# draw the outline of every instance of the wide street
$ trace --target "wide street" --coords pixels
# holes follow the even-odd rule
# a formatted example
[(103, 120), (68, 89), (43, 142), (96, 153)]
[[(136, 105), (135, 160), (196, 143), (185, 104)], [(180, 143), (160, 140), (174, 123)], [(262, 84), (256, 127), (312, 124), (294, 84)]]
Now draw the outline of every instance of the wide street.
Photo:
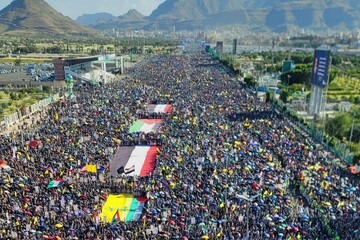
[(210, 56), (197, 51), (192, 55), (166, 55), (146, 57), (142, 63), (127, 70), (127, 77), (104, 86), (83, 86), (75, 89), (76, 100), (64, 99), (51, 106), (36, 131), (27, 130), (11, 139), (5, 136), (0, 140), (1, 156), (7, 163), (1, 172), (0, 191), (0, 238), (23, 239), (268, 239), (356, 239), (360, 225), (358, 216), (359, 200), (359, 190), (354, 179), (340, 168), (329, 164), (334, 156), (324, 155), (322, 150), (316, 148), (316, 143), (293, 128), (290, 120), (275, 111), (269, 103), (258, 101), (253, 93), (232, 77), (221, 63)]

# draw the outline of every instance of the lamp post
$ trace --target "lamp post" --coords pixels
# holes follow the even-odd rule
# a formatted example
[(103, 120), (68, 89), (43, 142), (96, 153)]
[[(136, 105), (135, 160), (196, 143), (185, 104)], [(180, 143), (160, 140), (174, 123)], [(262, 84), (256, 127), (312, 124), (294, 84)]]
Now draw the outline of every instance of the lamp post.
[(290, 75), (287, 75), (287, 91), (289, 91), (289, 81), (291, 77)]
[(246, 201), (247, 202), (246, 209), (246, 233), (247, 237), (246, 235), (246, 240), (247, 240), (251, 239), (249, 237), (249, 204), (253, 202), (260, 194), (254, 195), (256, 196), (249, 197), (246, 192), (244, 194), (240, 195), (238, 195), (238, 197)]

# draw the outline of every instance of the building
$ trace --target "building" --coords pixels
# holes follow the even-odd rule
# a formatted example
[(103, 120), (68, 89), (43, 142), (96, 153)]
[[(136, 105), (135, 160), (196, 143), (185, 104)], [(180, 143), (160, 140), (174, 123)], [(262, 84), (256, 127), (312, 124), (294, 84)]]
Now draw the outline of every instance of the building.
[(295, 62), (292, 60), (284, 60), (282, 64), (282, 73), (284, 73), (295, 69)]
[(116, 57), (114, 53), (113, 55), (97, 56), (77, 58), (57, 58), (53, 59), (54, 68), (55, 72), (55, 81), (64, 81), (65, 77), (69, 74), (73, 76), (75, 80), (80, 80), (88, 82), (99, 82), (106, 83), (108, 79), (115, 77), (111, 72), (118, 72), (123, 73), (124, 69), (124, 58), (129, 56), (124, 56)]
[(222, 54), (224, 49), (223, 42), (221, 41), (217, 41), (216, 46), (216, 52), (219, 56), (220, 55)]
[(233, 48), (232, 52), (235, 56), (237, 53), (237, 39), (233, 39)]

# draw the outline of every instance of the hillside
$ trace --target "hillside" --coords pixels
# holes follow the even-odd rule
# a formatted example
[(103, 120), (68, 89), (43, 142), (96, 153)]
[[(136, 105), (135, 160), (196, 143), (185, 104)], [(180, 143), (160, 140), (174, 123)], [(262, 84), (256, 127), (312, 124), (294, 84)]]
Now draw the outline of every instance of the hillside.
[(130, 9), (127, 13), (121, 16), (117, 17), (118, 20), (124, 22), (136, 21), (140, 21), (144, 19), (145, 17), (144, 15), (139, 12), (135, 9)]
[(127, 29), (127, 28), (132, 29), (139, 29), (144, 28), (144, 27), (147, 23), (147, 21), (144, 15), (139, 12), (135, 9), (130, 9), (128, 12), (123, 15), (109, 19), (110, 20), (94, 24), (91, 26), (99, 30), (118, 28)]
[(95, 34), (96, 31), (79, 25), (74, 21), (68, 17), (66, 17), (59, 13), (43, 0), (16, 0), (0, 11), (0, 35), (38, 35), (45, 36), (52, 35), (50, 36), (59, 35), (88, 35)]
[(299, 31), (303, 29), (322, 32), (331, 31), (350, 31), (360, 27), (360, 1), (354, 0), (249, 0), (167, 0), (161, 4), (147, 17), (132, 8), (126, 14), (116, 17), (108, 13), (86, 14), (77, 18), (76, 22), (69, 18), (59, 13), (43, 0), (16, 0), (0, 11), (0, 35), (20, 35), (24, 34), (31, 35), (79, 35), (83, 36), (92, 35), (97, 31), (83, 26), (90, 26), (98, 30), (115, 29), (170, 29), (173, 25), (178, 30), (195, 30), (234, 25), (240, 26), (244, 29), (250, 30), (255, 28), (264, 31), (278, 32)]
[(75, 21), (77, 23), (86, 26), (90, 26), (96, 24), (100, 24), (108, 21), (116, 17), (109, 13), (101, 12), (103, 13), (87, 14), (83, 14), (83, 15), (78, 17)]
[(124, 29), (128, 28), (163, 29), (168, 29), (173, 25), (179, 30), (209, 29), (215, 27), (219, 27), (231, 25), (239, 25), (245, 29), (250, 30), (254, 28), (274, 32), (299, 31), (302, 29), (324, 32), (333, 30), (336, 31), (351, 31), (355, 28), (360, 28), (360, 1), (356, 0), (248, 0), (166, 0), (146, 18), (131, 20), (110, 20), (106, 24), (94, 25), (95, 28), (107, 29), (116, 28)]
[(352, 0), (320, 0), (316, 1), (310, 0), (246, 0), (242, 1), (234, 0), (167, 0), (162, 4), (150, 15), (150, 19), (158, 21), (161, 20), (196, 20), (197, 23), (200, 19), (205, 29), (215, 25), (220, 26), (237, 24), (250, 28), (256, 25), (272, 31), (282, 32), (288, 29), (301, 29), (303, 28), (315, 30), (326, 31), (330, 29), (337, 30), (350, 30), (355, 27), (360, 25), (358, 16), (359, 10), (359, 5), (358, 1)]
[(212, 14), (216, 14), (227, 11), (237, 10), (243, 8), (241, 1), (235, 0), (198, 0), (168, 0), (161, 4), (160, 4), (158, 8), (152, 12), (152, 14), (148, 17), (151, 19), (169, 19), (190, 20), (194, 20), (203, 19)]

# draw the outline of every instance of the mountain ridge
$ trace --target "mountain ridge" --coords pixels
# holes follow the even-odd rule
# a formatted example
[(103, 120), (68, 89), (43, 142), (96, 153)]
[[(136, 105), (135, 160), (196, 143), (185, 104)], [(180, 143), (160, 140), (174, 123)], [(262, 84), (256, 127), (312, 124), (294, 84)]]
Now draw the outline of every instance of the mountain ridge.
[(250, 31), (255, 28), (262, 31), (277, 32), (300, 31), (304, 29), (317, 32), (338, 31), (352, 31), (360, 26), (360, 2), (356, 0), (244, 0), (167, 0), (159, 5), (149, 16), (145, 16), (135, 9), (131, 9), (123, 15), (115, 17), (108, 13), (86, 14), (77, 18), (77, 22), (59, 13), (43, 0), (15, 0), (6, 7), (0, 11), (0, 34), (18, 35), (23, 34), (29, 35), (33, 34), (42, 35), (46, 34), (55, 35), (85, 35), (93, 36), (96, 31), (78, 24), (88, 25), (95, 29), (102, 31), (117, 29), (148, 30), (160, 29), (165, 30), (170, 30), (174, 27), (178, 30), (204, 30), (227, 26), (239, 26), (243, 29)]
[(92, 26), (98, 29), (103, 28), (111, 28), (113, 27), (123, 29), (131, 28), (144, 29), (168, 29), (173, 25), (179, 30), (203, 30), (212, 28), (215, 26), (219, 27), (231, 25), (239, 25), (246, 29), (250, 29), (254, 27), (271, 32), (285, 32), (289, 30), (298, 31), (305, 29), (316, 31), (350, 31), (354, 28), (360, 27), (360, 19), (356, 16), (360, 16), (360, 1), (356, 0), (285, 0), (245, 0), (241, 1), (237, 0), (166, 0), (155, 9), (148, 17), (144, 17), (141, 21), (128, 21), (123, 25), (116, 24), (112, 26), (110, 20), (106, 24), (96, 25)]
[[(210, 28), (214, 23), (220, 26), (233, 24), (246, 25), (250, 22), (250, 18), (245, 15), (258, 15), (258, 20), (253, 23), (271, 31), (283, 31), (279, 29), (293, 28), (298, 29), (304, 28), (313, 29), (324, 28), (325, 32), (330, 29), (347, 30), (360, 26), (358, 16), (360, 12), (360, 5), (354, 0), (319, 0), (315, 1), (309, 0), (289, 0), (285, 1), (281, 0), (246, 0), (242, 1), (234, 0), (168, 0), (158, 6), (158, 8), (148, 17), (153, 20), (168, 20), (172, 19), (171, 17), (176, 16), (175, 19), (188, 20), (192, 19), (197, 20), (202, 20), (204, 28)], [(230, 18), (226, 13), (237, 12), (241, 13), (236, 20), (235, 16), (232, 21), (225, 21)], [(192, 13), (202, 13), (197, 15)]]
[(65, 16), (58, 12), (43, 0), (14, 0), (7, 6), (0, 11), (0, 34), (7, 35), (64, 35), (92, 35), (97, 32), (93, 29), (87, 28), (78, 24), (73, 20)]
[(101, 23), (106, 22), (114, 18), (115, 18), (115, 16), (109, 13), (104, 12), (100, 12), (98, 13), (88, 14), (84, 14), (76, 18), (75, 21), (77, 23), (86, 26), (90, 26), (92, 25)]

